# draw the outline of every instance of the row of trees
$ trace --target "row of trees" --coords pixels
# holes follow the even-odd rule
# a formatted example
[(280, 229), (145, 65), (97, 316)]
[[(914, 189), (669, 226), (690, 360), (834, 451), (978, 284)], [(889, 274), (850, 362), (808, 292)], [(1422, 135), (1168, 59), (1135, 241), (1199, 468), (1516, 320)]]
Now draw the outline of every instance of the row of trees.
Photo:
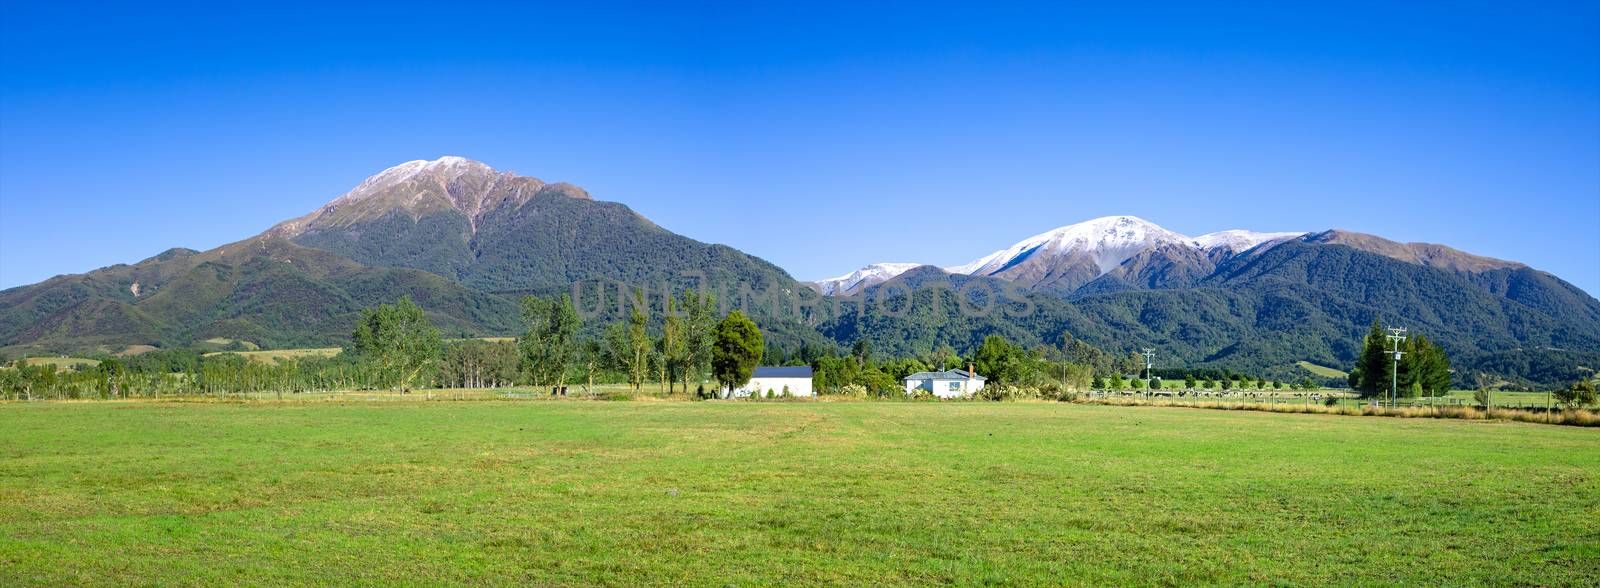
[[(677, 297), (668, 297), (660, 321), (652, 321), (646, 313), (642, 294), (638, 294), (626, 320), (607, 323), (596, 338), (585, 337), (583, 326), (571, 299), (565, 295), (549, 298), (525, 297), (521, 303), (525, 329), (510, 351), (504, 343), (470, 342), (450, 348), (443, 353), (439, 385), (474, 387), (518, 383), (561, 389), (578, 376), (592, 386), (598, 378), (606, 382), (617, 376), (637, 392), (654, 379), (664, 393), (687, 392), (710, 374), (723, 389), (731, 390), (748, 382), (764, 351), (764, 341), (757, 326), (737, 310), (718, 321), (716, 299), (709, 294), (687, 290)], [(414, 377), (422, 377), (429, 362), (440, 355), (436, 351), (437, 334), (409, 300), (403, 299), (392, 308), (386, 305), (368, 313), (354, 335), (353, 353), (392, 375), (389, 382), (407, 390)]]

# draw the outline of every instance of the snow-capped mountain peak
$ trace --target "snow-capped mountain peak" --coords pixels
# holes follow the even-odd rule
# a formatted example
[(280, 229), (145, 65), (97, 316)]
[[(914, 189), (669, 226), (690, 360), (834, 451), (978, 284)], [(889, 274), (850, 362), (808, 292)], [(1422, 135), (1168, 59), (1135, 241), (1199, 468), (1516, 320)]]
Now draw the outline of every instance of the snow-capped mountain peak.
[(1059, 256), (1073, 254), (1085, 254), (1092, 258), (1101, 273), (1109, 271), (1140, 252), (1166, 245), (1193, 245), (1193, 240), (1138, 217), (1124, 215), (1103, 217), (1059, 228), (1028, 238), (1004, 250), (999, 251), (964, 265), (945, 268), (948, 272), (972, 275), (992, 275), (1038, 255)]
[(813, 282), (824, 295), (846, 295), (853, 294), (866, 287), (884, 282), (912, 269), (924, 265), (917, 263), (878, 263), (869, 265), (844, 275)]
[(1260, 232), (1235, 229), (1215, 232), (1199, 236), (1194, 239), (1197, 246), (1208, 252), (1220, 249), (1225, 249), (1235, 253), (1243, 252), (1265, 243), (1279, 242), (1302, 236), (1306, 234), (1302, 232)]

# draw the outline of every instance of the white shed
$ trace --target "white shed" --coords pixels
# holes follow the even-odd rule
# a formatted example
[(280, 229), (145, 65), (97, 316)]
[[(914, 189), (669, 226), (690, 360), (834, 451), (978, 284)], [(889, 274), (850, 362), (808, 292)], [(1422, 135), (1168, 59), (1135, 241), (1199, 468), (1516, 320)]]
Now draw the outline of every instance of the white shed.
[(799, 366), (795, 367), (760, 367), (755, 370), (750, 381), (746, 385), (734, 390), (734, 397), (748, 397), (754, 394), (765, 397), (769, 391), (775, 396), (780, 397), (786, 392), (791, 396), (813, 397), (812, 376), (812, 368), (808, 366)]
[(918, 372), (906, 377), (904, 381), (906, 393), (913, 394), (918, 390), (924, 390), (940, 398), (953, 398), (970, 397), (984, 388), (986, 378), (965, 370), (958, 369), (938, 372)]

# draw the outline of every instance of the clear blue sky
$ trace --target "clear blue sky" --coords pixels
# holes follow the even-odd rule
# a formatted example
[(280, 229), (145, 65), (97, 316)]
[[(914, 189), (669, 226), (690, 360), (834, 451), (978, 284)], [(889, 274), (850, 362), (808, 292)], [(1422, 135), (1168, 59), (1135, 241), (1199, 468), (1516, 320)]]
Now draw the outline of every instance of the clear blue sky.
[(6, 2), (0, 14), (0, 287), (147, 257), (174, 245), (210, 249), (311, 210), (392, 163), (452, 154), (544, 179), (579, 183), (600, 199), (622, 201), (670, 230), (758, 254), (803, 279), (826, 278), (878, 260), (958, 264), (1050, 228), (1108, 214), (1136, 214), (1177, 231), (1350, 229), (1526, 262), (1600, 294), (1600, 4), (1286, 4), (1282, 2), (1179, 5), (1118, 2), (1095, 6), (849, 3), (773, 8), (756, 3), (523, 7), (389, 2), (363, 7), (324, 2), (223, 9), (228, 3), (104, 5)]

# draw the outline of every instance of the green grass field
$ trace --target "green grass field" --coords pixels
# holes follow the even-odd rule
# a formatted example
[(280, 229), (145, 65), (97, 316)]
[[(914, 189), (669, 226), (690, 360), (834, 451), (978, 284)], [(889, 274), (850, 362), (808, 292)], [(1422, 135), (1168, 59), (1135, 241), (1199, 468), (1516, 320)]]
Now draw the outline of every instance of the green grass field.
[(282, 359), (288, 359), (310, 357), (332, 357), (340, 352), (341, 348), (334, 347), (330, 348), (311, 348), (272, 350), (225, 352), (214, 352), (203, 354), (208, 357), (228, 353), (233, 353), (244, 357), (252, 361), (275, 364)]
[(232, 345), (237, 344), (246, 351), (255, 351), (260, 349), (256, 343), (249, 341), (229, 339), (229, 338), (216, 337), (199, 342), (217, 349), (224, 348)]
[(86, 358), (74, 357), (31, 357), (18, 360), (18, 363), (29, 365), (52, 365), (56, 366), (57, 370), (66, 370), (78, 365), (95, 366), (99, 364), (99, 360)]
[(1344, 378), (1348, 376), (1348, 373), (1334, 368), (1323, 366), (1306, 361), (1299, 361), (1296, 365), (1312, 375), (1322, 378)]
[(322, 402), (292, 403), (17, 403), (0, 405), (0, 585), (440, 584), (449, 583), (626, 585), (897, 584), (1443, 584), (1594, 585), (1600, 566), (1600, 431), (1509, 422), (1371, 418), (1039, 403), (836, 403), (493, 401), (449, 402)]

